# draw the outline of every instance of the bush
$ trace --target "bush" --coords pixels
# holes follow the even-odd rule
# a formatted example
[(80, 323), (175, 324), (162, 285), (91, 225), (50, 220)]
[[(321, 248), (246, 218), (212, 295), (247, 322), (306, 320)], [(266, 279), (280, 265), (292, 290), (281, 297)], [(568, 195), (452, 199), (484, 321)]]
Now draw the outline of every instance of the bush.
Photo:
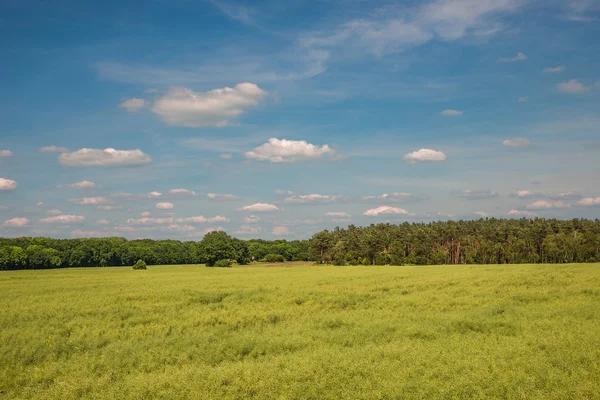
[(285, 257), (279, 254), (267, 254), (264, 259), (265, 261), (271, 263), (284, 262), (286, 261)]
[(133, 266), (132, 268), (135, 270), (146, 270), (147, 268), (147, 267), (146, 263), (142, 260), (138, 260)]
[(215, 262), (214, 265), (216, 267), (225, 267), (227, 268), (232, 267), (232, 261), (228, 259), (223, 259)]

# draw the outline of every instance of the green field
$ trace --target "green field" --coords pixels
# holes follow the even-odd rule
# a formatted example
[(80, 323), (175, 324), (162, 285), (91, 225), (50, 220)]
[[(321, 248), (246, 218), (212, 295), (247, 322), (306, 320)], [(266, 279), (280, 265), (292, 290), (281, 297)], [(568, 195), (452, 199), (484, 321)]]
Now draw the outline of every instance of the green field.
[(98, 268), (0, 272), (0, 399), (78, 399), (82, 398), (141, 399), (247, 399), (442, 399), (453, 398), (552, 399), (600, 399), (600, 264), (564, 265), (457, 266), (425, 267), (345, 267), (297, 266), (293, 268), (243, 268), (221, 269), (192, 266), (149, 267), (147, 271), (134, 271), (130, 268)]

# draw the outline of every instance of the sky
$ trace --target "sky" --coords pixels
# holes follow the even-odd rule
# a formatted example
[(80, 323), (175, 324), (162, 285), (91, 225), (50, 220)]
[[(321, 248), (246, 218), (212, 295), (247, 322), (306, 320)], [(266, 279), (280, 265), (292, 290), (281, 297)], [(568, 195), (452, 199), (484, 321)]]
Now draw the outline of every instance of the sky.
[(0, 0), (0, 236), (106, 237), (200, 240), (207, 231), (224, 230), (238, 238), (299, 239), (336, 226), (488, 218), (598, 218), (600, 207), (600, 0), (436, 0), (422, 1), (302, 0), (224, 1), (218, 0), (76, 1)]

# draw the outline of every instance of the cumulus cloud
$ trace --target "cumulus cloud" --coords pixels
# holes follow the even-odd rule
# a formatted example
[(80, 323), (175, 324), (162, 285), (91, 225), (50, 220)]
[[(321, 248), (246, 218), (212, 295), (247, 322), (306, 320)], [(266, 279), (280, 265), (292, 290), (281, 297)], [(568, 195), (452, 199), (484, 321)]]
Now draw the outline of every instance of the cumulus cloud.
[(252, 215), (248, 217), (246, 217), (244, 218), (244, 222), (251, 224), (251, 223), (255, 223), (259, 221), (260, 221), (260, 217)]
[(245, 153), (245, 158), (270, 161), (274, 163), (288, 163), (300, 161), (320, 159), (324, 157), (337, 158), (338, 154), (336, 150), (331, 148), (326, 144), (320, 147), (303, 141), (290, 140), (284, 139), (270, 138), (268, 142), (252, 150)]
[(325, 216), (341, 218), (346, 218), (352, 216), (348, 213), (346, 212), (328, 212), (324, 214), (326, 215)]
[(176, 219), (176, 222), (181, 223), (205, 223), (226, 222), (230, 222), (230, 219), (220, 215), (216, 215), (218, 216), (207, 218), (203, 216), (196, 216)]
[(503, 145), (509, 147), (524, 147), (529, 146), (531, 142), (526, 138), (512, 138), (514, 139), (510, 139), (503, 141)]
[(425, 200), (428, 197), (424, 195), (414, 195), (409, 193), (399, 192), (388, 194), (383, 194), (379, 196), (367, 196), (363, 198), (366, 201), (371, 201), (392, 202), (409, 202)]
[(329, 203), (339, 201), (347, 201), (349, 198), (345, 196), (337, 195), (332, 195), (311, 194), (307, 195), (301, 195), (286, 197), (284, 200), (285, 203), (294, 204), (314, 204)]
[(191, 196), (196, 196), (196, 194), (194, 191), (186, 189), (180, 188), (178, 189), (170, 189), (168, 193), (172, 195)]
[(82, 189), (95, 188), (98, 186), (94, 183), (86, 180), (83, 181), (69, 184), (64, 184), (56, 185), (57, 189), (58, 188)]
[(577, 202), (576, 204), (580, 206), (596, 206), (600, 205), (600, 197), (596, 197), (592, 198), (593, 197), (587, 197), (589, 198), (584, 198)]
[(142, 212), (141, 215), (143, 217), (148, 217), (152, 214), (149, 212)]
[(142, 217), (144, 218), (129, 218), (127, 221), (128, 224), (133, 225), (151, 225), (168, 224), (172, 224), (175, 222), (174, 218), (170, 217), (156, 218), (146, 217)]
[(0, 178), (0, 191), (7, 191), (14, 190), (16, 189), (18, 185), (17, 185), (16, 181), (10, 179)]
[(124, 207), (120, 206), (104, 205), (100, 205), (100, 206), (95, 207), (100, 210), (111, 211), (121, 209)]
[(134, 112), (139, 110), (144, 107), (145, 103), (145, 99), (135, 98), (131, 98), (126, 100), (119, 104), (119, 107), (124, 109), (128, 111), (129, 112)]
[(477, 211), (475, 214), (480, 217), (483, 218), (487, 217), (490, 215), (486, 212), (482, 211)]
[(112, 148), (103, 149), (97, 149), (84, 148), (71, 152), (64, 152), (59, 156), (59, 160), (62, 165), (72, 167), (109, 167), (132, 166), (151, 163), (152, 158), (138, 149), (134, 150), (116, 150)]
[(578, 94), (587, 92), (591, 90), (592, 87), (586, 86), (579, 81), (575, 79), (571, 79), (571, 80), (557, 84), (557, 88), (559, 92), (570, 94)]
[(448, 110), (444, 110), (439, 114), (446, 116), (460, 116), (464, 114), (464, 112), (462, 111), (451, 109), (446, 109)]
[(562, 192), (552, 196), (552, 199), (557, 200), (575, 200), (580, 199), (583, 197), (580, 193), (571, 191), (567, 191), (569, 192)]
[(106, 219), (100, 219), (102, 220), (98, 220), (97, 223), (98, 224), (102, 225), (106, 225), (110, 224), (110, 221)]
[(523, 198), (536, 197), (541, 195), (542, 194), (538, 192), (534, 192), (527, 190), (518, 190), (515, 195), (516, 197)]
[(238, 198), (240, 197), (230, 194), (225, 194), (207, 193), (207, 198), (211, 200), (222, 201), (232, 201), (240, 199)]
[(40, 152), (53, 153), (57, 152), (58, 153), (62, 153), (70, 151), (66, 148), (64, 147), (54, 146), (56, 145), (52, 145), (50, 146), (44, 146), (40, 148), (39, 149)]
[(50, 215), (58, 215), (62, 214), (62, 211), (57, 209), (50, 209), (52, 210), (47, 210), (46, 213)]
[(286, 195), (290, 196), (296, 194), (292, 191), (286, 190), (276, 189), (275, 191), (274, 189), (274, 193), (278, 195)]
[(275, 226), (272, 231), (272, 234), (278, 236), (282, 236), (289, 235), (290, 233), (289, 228), (285, 226)]
[(162, 193), (155, 191), (151, 191), (153, 192), (150, 192), (146, 195), (150, 198), (154, 198), (161, 197), (162, 195)]
[(41, 202), (37, 202), (36, 205), (37, 207), (41, 207), (45, 205), (45, 203)]
[(463, 189), (455, 192), (455, 196), (463, 198), (470, 200), (489, 199), (497, 197), (498, 193), (493, 191), (489, 189), (483, 190), (479, 190)]
[(403, 158), (407, 162), (413, 164), (418, 162), (431, 161), (443, 161), (446, 159), (446, 155), (443, 152), (430, 149), (421, 148), (420, 150), (405, 154)]
[(23, 227), (29, 224), (30, 220), (26, 218), (14, 218), (4, 221), (3, 226), (8, 227)]
[(69, 200), (72, 204), (85, 205), (100, 205), (109, 203), (113, 202), (109, 199), (110, 198), (99, 196), (95, 197), (89, 197), (79, 198), (69, 199)]
[(0, 157), (10, 157), (14, 155), (14, 153), (12, 151), (8, 150), (0, 150)]
[(263, 212), (278, 211), (279, 209), (276, 205), (265, 203), (254, 203), (256, 204), (248, 205), (238, 209), (240, 211), (261, 212)]
[(539, 200), (527, 206), (527, 209), (534, 210), (550, 209), (559, 208), (565, 208), (569, 206), (565, 203), (561, 201), (553, 201)]
[(173, 209), (174, 207), (173, 203), (167, 202), (160, 202), (156, 204), (156, 208), (159, 209)]
[(235, 232), (234, 230), (234, 234), (243, 235), (247, 235), (256, 234), (260, 233), (262, 229), (259, 227), (248, 225), (241, 225)]
[(192, 226), (188, 225), (184, 225), (172, 224), (167, 227), (167, 229), (171, 231), (184, 232), (191, 232), (196, 230), (196, 228)]
[(515, 57), (505, 58), (500, 58), (499, 57), (498, 62), (514, 62), (523, 61), (527, 59), (527, 56), (521, 52), (518, 52), (516, 56)]
[(406, 210), (401, 208), (397, 208), (388, 206), (381, 206), (376, 208), (365, 211), (362, 215), (368, 216), (391, 215), (415, 215), (410, 213)]
[(510, 216), (517, 217), (525, 217), (530, 218), (537, 217), (537, 214), (533, 212), (521, 210), (513, 209), (506, 213)]
[(261, 89), (254, 83), (241, 83), (232, 88), (227, 87), (220, 89), (215, 89), (208, 92), (195, 92), (186, 88), (171, 88), (165, 95), (158, 98), (150, 109), (168, 124), (187, 127), (196, 127), (213, 126), (222, 127), (230, 124), (231, 120), (239, 116), (249, 109), (258, 105), (261, 99), (265, 97), (268, 93)]
[(40, 220), (40, 222), (45, 223), (56, 223), (63, 224), (76, 223), (84, 221), (85, 218), (83, 216), (71, 215), (59, 215), (52, 217), (48, 217)]
[(219, 158), (224, 159), (228, 160), (233, 158), (233, 155), (228, 153), (226, 154), (220, 154)]
[(563, 66), (558, 66), (556, 67), (549, 67), (545, 68), (542, 72), (547, 73), (559, 73), (565, 70), (565, 67)]

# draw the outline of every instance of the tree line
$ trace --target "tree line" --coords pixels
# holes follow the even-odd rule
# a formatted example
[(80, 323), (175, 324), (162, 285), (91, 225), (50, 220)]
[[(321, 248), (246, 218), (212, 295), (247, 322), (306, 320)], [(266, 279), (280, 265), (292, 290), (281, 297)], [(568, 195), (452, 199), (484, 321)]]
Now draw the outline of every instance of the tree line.
[(123, 238), (59, 239), (36, 237), (0, 238), (0, 269), (28, 269), (107, 266), (131, 266), (140, 259), (150, 265), (189, 264), (205, 264), (212, 266), (221, 260), (228, 260), (243, 264), (263, 260), (309, 261), (339, 265), (386, 265), (489, 264), (600, 262), (600, 220), (575, 219), (569, 220), (543, 219), (500, 219), (490, 218), (481, 220), (393, 224), (385, 223), (363, 227), (351, 225), (345, 229), (337, 228), (317, 233), (309, 240), (241, 240), (220, 232), (209, 233), (200, 242), (168, 240), (128, 240)]

